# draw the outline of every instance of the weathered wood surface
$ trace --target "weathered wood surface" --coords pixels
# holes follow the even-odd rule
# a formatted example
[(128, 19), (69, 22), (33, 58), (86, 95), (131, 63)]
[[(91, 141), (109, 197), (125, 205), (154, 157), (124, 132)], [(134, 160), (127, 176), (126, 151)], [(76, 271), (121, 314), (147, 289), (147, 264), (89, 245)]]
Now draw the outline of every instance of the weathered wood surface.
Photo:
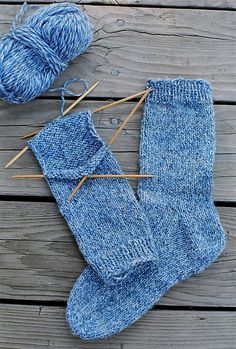
[(231, 311), (220, 312), (218, 311), (211, 312), (203, 311), (180, 311), (168, 310), (149, 311), (143, 318), (128, 329), (117, 335), (112, 338), (96, 341), (83, 341), (69, 333), (65, 319), (64, 308), (43, 306), (44, 307), (2, 304), (0, 307), (0, 348), (5, 349), (47, 349), (51, 348), (60, 349), (153, 349), (168, 349), (172, 348), (179, 349), (187, 348), (196, 349), (233, 349), (236, 342), (236, 331), (235, 333), (236, 319), (235, 314)]
[[(1, 227), (0, 232), (0, 299), (50, 300), (66, 300), (75, 281), (84, 268), (85, 263), (69, 230), (64, 220), (59, 214), (55, 203), (29, 202), (0, 202)], [(175, 287), (162, 298), (159, 304), (163, 305), (194, 306), (236, 306), (236, 296), (235, 292), (236, 282), (235, 272), (236, 268), (236, 208), (219, 207), (218, 211), (227, 237), (227, 246), (224, 252), (212, 266), (198, 276), (193, 277)]]
[[(42, 179), (11, 179), (11, 176), (18, 174), (34, 174), (40, 173), (40, 169), (31, 151), (29, 151), (13, 166), (8, 169), (4, 169), (5, 164), (16, 154), (16, 151), (5, 151), (0, 153), (0, 195), (32, 196), (43, 197), (50, 197), (52, 196), (45, 181)], [(235, 167), (236, 161), (235, 154), (217, 154), (216, 159), (214, 177), (214, 201), (223, 201), (234, 202), (236, 197), (235, 176)], [(126, 152), (113, 151), (116, 157), (125, 173), (137, 173), (138, 169), (138, 151)], [(133, 189), (136, 190), (137, 185), (136, 181), (132, 180), (130, 182)], [(113, 150), (117, 147), (113, 146)]]
[[(76, 0), (72, 0), (70, 1), (79, 4), (85, 4), (108, 5), (121, 5), (132, 6), (137, 5), (157, 7), (159, 6), (164, 7), (175, 7), (186, 8), (190, 7), (191, 8), (226, 9), (236, 9), (236, 5), (235, 0)], [(30, 3), (51, 3), (51, 0), (31, 0)], [(11, 0), (12, 3), (21, 3), (21, 1), (17, 0)], [(64, 0), (57, 0), (53, 2), (64, 2)], [(0, 0), (0, 3), (5, 2), (2, 0)]]
[[(39, 129), (47, 122), (57, 117), (59, 113), (60, 100), (42, 100), (38, 99), (28, 104), (17, 106), (8, 105), (4, 102), (0, 102), (0, 151), (21, 149), (25, 145), (25, 141), (19, 138), (24, 134)], [(217, 141), (217, 154), (236, 154), (236, 105), (214, 105), (215, 114)], [(137, 102), (127, 102), (118, 106), (93, 114), (93, 118), (95, 126), (106, 141), (125, 118)], [(140, 107), (136, 113), (132, 117), (125, 129), (117, 139), (115, 143), (117, 151), (134, 151), (138, 150), (138, 146), (140, 134), (140, 125), (143, 115), (143, 107)], [(96, 108), (110, 103), (110, 99), (102, 102), (95, 101), (83, 101), (71, 111), (71, 113), (86, 109), (92, 110)], [(67, 107), (74, 101), (67, 101)]]
[[(99, 6), (85, 5), (84, 7), (91, 19), (95, 28), (94, 40), (87, 52), (75, 60), (57, 82), (57, 86), (62, 84), (66, 79), (77, 76), (84, 78), (91, 84), (98, 80), (102, 82), (101, 86), (93, 92), (93, 96), (102, 97), (116, 97), (125, 96), (143, 88), (145, 81), (149, 78), (173, 78), (181, 76), (192, 78), (203, 78), (208, 80), (212, 83), (214, 91), (214, 99), (222, 101), (235, 101), (236, 62), (235, 57), (235, 28), (236, 13), (232, 11), (218, 11), (166, 9), (118, 6)], [(14, 16), (19, 9), (17, 5), (8, 6), (0, 5), (0, 35), (7, 32), (10, 28)]]
[[(13, 180), (9, 178), (15, 174), (29, 174), (41, 172), (31, 151), (29, 151), (18, 160), (13, 166), (8, 169), (4, 169), (4, 165), (15, 155), (17, 151), (25, 146), (25, 141), (20, 139), (20, 135), (33, 130), (58, 114), (59, 101), (51, 100), (36, 100), (29, 105), (15, 106), (11, 106), (1, 103), (0, 114), (0, 195), (45, 196), (51, 196), (46, 183), (42, 180)], [(236, 106), (228, 105), (215, 105), (216, 116), (217, 136), (217, 151), (214, 175), (215, 179), (215, 184), (214, 197), (216, 201), (236, 201), (236, 195)], [(122, 167), (125, 172), (138, 172), (138, 152), (140, 132), (140, 123), (143, 111), (141, 107), (125, 128), (112, 147)], [(127, 103), (94, 115), (94, 122), (96, 127), (102, 138), (107, 142), (111, 135), (135, 104), (133, 103)], [(84, 101), (79, 108), (94, 108), (108, 102)], [(136, 182), (132, 181), (131, 183), (135, 188)]]
[[(65, 222), (58, 212), (55, 202), (42, 202), (51, 195), (44, 180), (10, 180), (10, 175), (26, 173), (38, 173), (39, 169), (31, 151), (16, 162), (12, 168), (5, 170), (4, 165), (26, 143), (18, 137), (58, 115), (59, 101), (46, 99), (36, 100), (24, 106), (8, 106), (0, 101), (0, 200), (0, 299), (0, 348), (5, 349), (66, 349), (151, 349), (176, 348), (233, 349), (236, 345), (235, 314), (225, 308), (236, 306), (235, 286), (236, 252), (236, 207), (233, 207), (236, 197), (236, 106), (230, 102), (235, 102), (236, 65), (235, 60), (235, 27), (236, 13), (231, 10), (236, 8), (236, 1), (229, 0), (78, 0), (89, 14), (95, 29), (94, 40), (87, 53), (76, 59), (54, 86), (60, 86), (64, 80), (79, 75), (91, 84), (100, 79), (101, 83), (91, 96), (97, 98), (119, 98), (144, 89), (147, 78), (174, 78), (179, 76), (208, 79), (213, 85), (217, 126), (217, 151), (214, 175), (215, 181), (214, 200), (230, 202), (232, 207), (217, 207), (227, 236), (226, 249), (216, 262), (202, 273), (185, 281), (168, 292), (158, 304), (164, 306), (171, 306), (173, 310), (156, 309), (149, 312), (133, 326), (111, 339), (93, 342), (85, 342), (69, 334), (64, 315), (64, 307), (29, 305), (35, 302), (65, 301), (76, 279), (85, 267), (85, 263)], [(142, 109), (140, 109), (114, 144), (113, 150), (125, 172), (138, 171), (138, 147)], [(95, 126), (102, 137), (107, 140), (134, 104), (128, 103), (122, 106), (94, 115)], [(0, 35), (8, 31), (19, 6), (0, 1)], [(82, 102), (80, 108), (92, 108), (105, 103), (94, 100)], [(201, 311), (179, 310), (178, 306), (184, 307), (199, 306), (213, 309)], [(19, 196), (17, 201), (5, 201), (12, 195)], [(50, 0), (31, 0), (36, 3), (48, 3)], [(28, 305), (12, 304), (24, 300)], [(157, 8), (162, 7), (183, 7), (183, 9)], [(201, 10), (205, 7), (216, 10)], [(221, 312), (216, 307), (225, 307)], [(16, 5), (19, 0), (12, 0)], [(76, 91), (79, 86), (72, 86)]]

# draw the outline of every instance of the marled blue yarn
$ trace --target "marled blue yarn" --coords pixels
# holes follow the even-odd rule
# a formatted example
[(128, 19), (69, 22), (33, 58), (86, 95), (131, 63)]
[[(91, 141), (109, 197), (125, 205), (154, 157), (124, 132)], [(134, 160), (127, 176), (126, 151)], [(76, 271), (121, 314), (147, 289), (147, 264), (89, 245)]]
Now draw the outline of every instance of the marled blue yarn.
[[(59, 92), (60, 94), (61, 100), (60, 113), (60, 117), (62, 117), (64, 116), (65, 98), (65, 94), (67, 94), (73, 96), (80, 96), (88, 89), (88, 85), (86, 81), (82, 79), (78, 78), (75, 78), (65, 81), (64, 85), (58, 88), (48, 90), (50, 91), (48, 92)], [(77, 81), (81, 83), (82, 84), (84, 88), (83, 92), (78, 94), (68, 89), (67, 86), (72, 83), (77, 82)]]
[(38, 160), (52, 192), (57, 201), (59, 209), (66, 220), (80, 248), (86, 259), (93, 267), (104, 281), (108, 283), (113, 283), (124, 278), (138, 266), (152, 260), (156, 260), (155, 245), (151, 235), (148, 223), (126, 179), (103, 179), (87, 180), (72, 200), (68, 201), (69, 196), (78, 183), (82, 176), (91, 174), (96, 170), (96, 174), (122, 173), (116, 160), (109, 148), (98, 135), (92, 123), (92, 116), (90, 110), (57, 119), (50, 123), (35, 137), (28, 143)]
[[(60, 3), (43, 7), (27, 18), (25, 22), (18, 25), (14, 24), (11, 32), (5, 35), (0, 42), (0, 98), (10, 103), (18, 104), (27, 102), (40, 95), (50, 87), (59, 74), (63, 72), (68, 65), (68, 63), (87, 49), (92, 39), (92, 29), (87, 15), (74, 4), (66, 3)], [(25, 4), (21, 12), (25, 11)]]
[(214, 158), (215, 144), (214, 118), (210, 85), (206, 82), (177, 79), (172, 81), (149, 81), (147, 85), (153, 88), (146, 100), (141, 134), (140, 155), (140, 165), (142, 173), (152, 173), (156, 175), (155, 179), (140, 180), (139, 185), (140, 204), (147, 216), (155, 239), (158, 261), (148, 263), (145, 268), (138, 268), (123, 281), (113, 286), (106, 286), (91, 267), (87, 267), (78, 280), (72, 290), (67, 304), (67, 320), (72, 332), (84, 339), (95, 339), (110, 336), (124, 329), (142, 316), (146, 311), (152, 307), (169, 288), (192, 275), (200, 272), (213, 262), (224, 248), (224, 233), (211, 197), (212, 191), (212, 174)]

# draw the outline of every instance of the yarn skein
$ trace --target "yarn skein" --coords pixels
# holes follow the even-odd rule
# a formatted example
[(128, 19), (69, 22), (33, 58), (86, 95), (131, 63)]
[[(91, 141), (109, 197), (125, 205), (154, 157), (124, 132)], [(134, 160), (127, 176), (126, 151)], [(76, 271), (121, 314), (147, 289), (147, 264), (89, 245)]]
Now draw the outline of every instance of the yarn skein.
[[(27, 102), (40, 95), (50, 87), (54, 81), (66, 68), (69, 62), (86, 50), (92, 39), (92, 28), (87, 15), (74, 4), (68, 3), (61, 3), (47, 6), (41, 8), (19, 25), (13, 23), (13, 27), (10, 33), (6, 34), (0, 41), (0, 98), (10, 103), (19, 104)], [(16, 20), (21, 17), (18, 13)], [(26, 8), (22, 8), (24, 13)]]

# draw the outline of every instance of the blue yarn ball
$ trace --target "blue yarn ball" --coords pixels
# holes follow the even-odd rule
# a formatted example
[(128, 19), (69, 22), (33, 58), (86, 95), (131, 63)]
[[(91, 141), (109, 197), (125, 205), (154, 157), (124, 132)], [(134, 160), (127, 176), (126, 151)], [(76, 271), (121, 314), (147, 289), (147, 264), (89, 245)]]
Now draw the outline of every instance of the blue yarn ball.
[(75, 4), (65, 3), (61, 3), (43, 7), (36, 12), (31, 16), (22, 24), (18, 26), (13, 26), (12, 31), (3, 37), (0, 41), (0, 98), (10, 103), (19, 104), (27, 102), (40, 95), (50, 87), (59, 74), (63, 72), (68, 65), (68, 63), (87, 49), (92, 39), (92, 28), (86, 13), (81, 11)]

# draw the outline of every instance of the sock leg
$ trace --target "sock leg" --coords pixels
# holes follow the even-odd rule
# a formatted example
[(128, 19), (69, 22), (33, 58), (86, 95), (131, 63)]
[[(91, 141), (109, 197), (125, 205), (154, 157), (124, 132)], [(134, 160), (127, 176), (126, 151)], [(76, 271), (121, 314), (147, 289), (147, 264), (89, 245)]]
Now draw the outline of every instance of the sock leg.
[(57, 201), (60, 211), (66, 220), (84, 256), (104, 281), (108, 283), (114, 283), (123, 279), (139, 265), (151, 260), (156, 260), (155, 246), (148, 223), (126, 179), (88, 179), (72, 200), (68, 201), (69, 196), (83, 175), (95, 173), (100, 174), (121, 174), (121, 170), (114, 156), (98, 135), (92, 123), (92, 116), (90, 112), (86, 111), (55, 120), (44, 128), (34, 139), (30, 141), (29, 145), (34, 152), (41, 166), (53, 194)]
[(141, 205), (147, 215), (152, 230), (156, 237), (157, 247), (163, 245), (163, 240), (168, 246), (168, 250), (161, 246), (159, 255), (161, 260), (166, 258), (169, 250), (170, 260), (174, 263), (178, 259), (181, 273), (186, 261), (190, 259), (193, 271), (205, 268), (221, 251), (224, 245), (224, 234), (212, 198), (213, 178), (213, 170), (215, 151), (215, 131), (213, 106), (210, 86), (205, 82), (199, 80), (195, 81), (178, 79), (173, 81), (149, 81), (149, 85), (153, 88), (153, 92), (147, 100), (142, 127), (142, 134), (140, 148), (140, 162), (141, 172), (150, 171), (156, 175), (155, 180), (139, 181), (139, 192)]

